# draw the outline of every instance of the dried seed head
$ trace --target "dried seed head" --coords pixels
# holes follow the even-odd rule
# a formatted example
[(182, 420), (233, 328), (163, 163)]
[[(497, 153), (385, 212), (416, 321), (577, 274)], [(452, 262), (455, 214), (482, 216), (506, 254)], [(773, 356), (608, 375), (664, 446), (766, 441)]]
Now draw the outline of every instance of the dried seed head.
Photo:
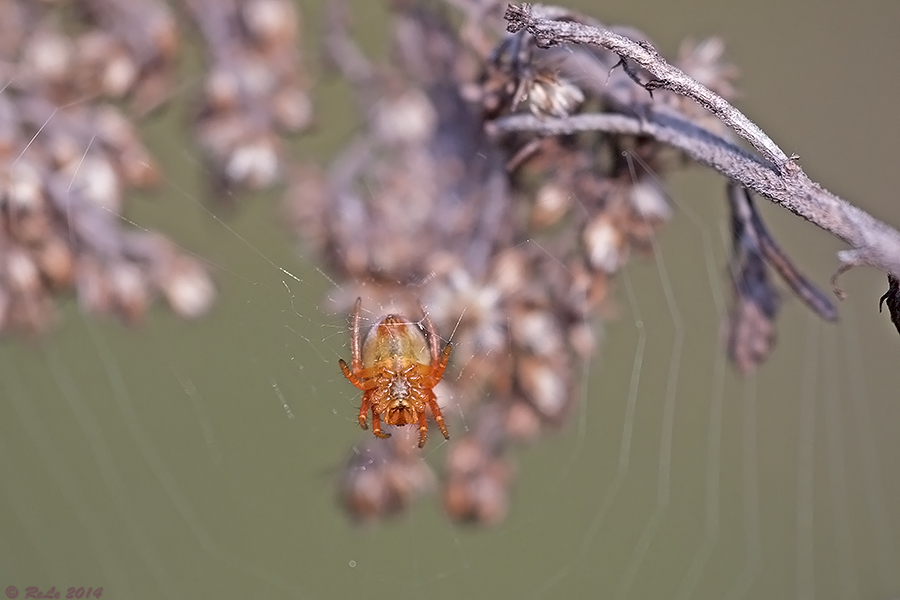
[(373, 126), (378, 137), (388, 143), (406, 143), (410, 144), (423, 143), (431, 138), (437, 125), (437, 116), (433, 106), (425, 94), (418, 90), (407, 90), (397, 97), (384, 99), (375, 105), (374, 110)]
[(173, 62), (177, 57), (180, 45), (180, 37), (176, 20), (170, 11), (162, 4), (156, 4), (153, 8), (159, 10), (153, 10), (149, 23), (145, 26), (153, 43), (157, 56), (165, 62)]
[(730, 313), (723, 327), (724, 336), (730, 359), (737, 369), (744, 375), (751, 373), (765, 360), (771, 352), (776, 342), (776, 334), (772, 318), (765, 314), (760, 305), (748, 299), (738, 299), (737, 303)]
[(534, 206), (531, 215), (531, 223), (533, 227), (538, 228), (546, 227), (559, 221), (567, 212), (571, 204), (572, 197), (571, 190), (555, 181), (550, 181), (541, 186), (536, 193)]
[(113, 298), (110, 285), (104, 271), (98, 262), (92, 257), (79, 257), (76, 263), (76, 288), (78, 301), (83, 311), (97, 315), (109, 313), (113, 305)]
[(604, 212), (594, 217), (585, 228), (583, 234), (583, 241), (588, 262), (592, 267), (608, 274), (612, 274), (618, 271), (624, 263), (627, 252), (626, 239), (619, 227)]
[(206, 271), (193, 259), (186, 257), (179, 257), (167, 271), (161, 286), (163, 292), (172, 309), (181, 317), (190, 319), (199, 317), (209, 312), (216, 295), (215, 286)]
[(559, 354), (563, 349), (563, 342), (559, 324), (551, 313), (541, 308), (533, 308), (517, 307), (511, 312), (509, 325), (512, 341), (517, 347), (532, 354), (542, 356), (551, 356)]
[(522, 289), (530, 279), (530, 267), (527, 258), (519, 247), (504, 249), (495, 257), (491, 270), (491, 278), (492, 286), (496, 288), (500, 296), (511, 296)]
[(44, 202), (43, 186), (40, 173), (36, 165), (25, 159), (16, 162), (10, 166), (6, 178), (2, 176), (2, 188), (0, 188), (0, 204), (8, 204), (9, 210), (13, 212), (23, 211), (32, 212), (42, 210)]
[(136, 265), (125, 262), (118, 262), (107, 269), (107, 276), (111, 291), (121, 314), (130, 322), (137, 322), (144, 316), (149, 301), (147, 284), (141, 271)]
[(568, 330), (568, 342), (570, 346), (576, 353), (580, 359), (587, 360), (593, 356), (596, 345), (596, 338), (594, 332), (594, 328), (591, 323), (582, 321), (571, 325)]
[(252, 189), (261, 189), (269, 186), (274, 183), (279, 174), (279, 161), (275, 138), (269, 135), (265, 135), (247, 141), (234, 148), (225, 166), (224, 171), (230, 182), (246, 186)]
[(585, 98), (582, 90), (568, 80), (556, 74), (548, 72), (540, 72), (525, 83), (523, 100), (527, 98), (529, 110), (537, 116), (549, 116), (561, 118), (567, 117), (583, 103)]
[(534, 440), (540, 432), (541, 428), (541, 419), (533, 407), (527, 402), (519, 400), (511, 403), (508, 411), (505, 425), (507, 434), (511, 438), (526, 441)]
[(518, 361), (516, 372), (516, 376), (520, 386), (526, 397), (543, 417), (554, 422), (558, 422), (567, 407), (569, 399), (569, 389), (564, 375), (567, 371), (559, 364), (552, 364), (540, 358), (532, 356), (522, 356)]
[(665, 192), (658, 182), (649, 178), (643, 178), (633, 184), (630, 188), (628, 198), (637, 215), (644, 219), (656, 222), (664, 222), (669, 220), (673, 214)]
[(241, 14), (245, 27), (249, 33), (259, 45), (269, 48), (292, 45), (297, 35), (298, 16), (292, 4), (283, 0), (251, 0), (242, 6)]
[(71, 45), (68, 39), (59, 33), (48, 30), (44, 30), (33, 33), (24, 51), (25, 68), (41, 79), (49, 82), (56, 83), (63, 81), (68, 77), (71, 65), (71, 59), (73, 55)]
[(102, 89), (107, 96), (114, 98), (120, 98), (130, 91), (139, 74), (137, 66), (130, 55), (123, 48), (118, 48), (116, 52), (107, 58), (101, 77)]
[(435, 484), (434, 474), (424, 461), (416, 454), (406, 451), (403, 447), (415, 447), (410, 444), (401, 444), (393, 439), (388, 443), (377, 439), (376, 444), (369, 442), (354, 450), (354, 455), (346, 466), (339, 486), (338, 495), (346, 511), (357, 521), (370, 522), (404, 509), (419, 495), (432, 489)]
[(115, 169), (108, 158), (98, 153), (90, 152), (82, 161), (74, 164), (70, 163), (69, 167), (65, 172), (71, 176), (71, 190), (82, 195), (85, 199), (115, 214), (121, 214), (122, 205), (121, 188), (121, 183)]
[(450, 516), (458, 521), (475, 523), (481, 525), (493, 525), (503, 521), (508, 510), (509, 496), (509, 485), (512, 478), (512, 469), (506, 460), (487, 451), (474, 436), (460, 440), (451, 447), (447, 462), (447, 477), (442, 494), (445, 509)]
[(298, 132), (304, 130), (312, 123), (313, 115), (312, 103), (305, 91), (296, 85), (288, 85), (277, 92), (272, 100), (273, 111), (280, 127), (289, 132)]
[(75, 262), (69, 245), (58, 237), (54, 236), (45, 239), (36, 253), (37, 264), (40, 271), (51, 287), (58, 290), (67, 289), (73, 284), (75, 277)]
[(239, 105), (240, 81), (238, 76), (232, 69), (216, 68), (208, 74), (204, 83), (204, 100), (211, 111), (224, 112), (235, 109)]
[(4, 268), (6, 285), (12, 290), (20, 294), (29, 295), (37, 294), (41, 287), (39, 270), (31, 256), (20, 247), (15, 246), (6, 252)]

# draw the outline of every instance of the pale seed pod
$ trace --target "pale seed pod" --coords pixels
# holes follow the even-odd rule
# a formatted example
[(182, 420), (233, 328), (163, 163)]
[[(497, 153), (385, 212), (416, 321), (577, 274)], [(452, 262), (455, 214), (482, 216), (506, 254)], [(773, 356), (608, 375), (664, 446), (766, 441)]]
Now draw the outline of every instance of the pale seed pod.
[(406, 143), (411, 144), (422, 143), (431, 138), (437, 125), (437, 115), (432, 104), (425, 94), (418, 90), (406, 90), (397, 97), (386, 98), (376, 104), (373, 111), (373, 127), (378, 138), (383, 140), (387, 143)]
[(272, 109), (280, 127), (287, 132), (299, 132), (307, 128), (312, 123), (313, 115), (312, 103), (307, 94), (297, 85), (289, 84), (278, 91), (272, 99)]
[(97, 153), (89, 153), (80, 163), (72, 165), (66, 171), (71, 177), (71, 190), (81, 194), (87, 200), (105, 209), (114, 214), (121, 214), (122, 202), (122, 187), (117, 172), (108, 158)]
[(560, 365), (552, 365), (543, 359), (532, 356), (522, 356), (517, 360), (516, 376), (520, 386), (525, 395), (540, 414), (551, 421), (558, 421), (564, 413), (569, 401), (569, 389), (563, 374), (566, 370)]
[(292, 46), (297, 36), (298, 16), (292, 4), (283, 0), (251, 0), (243, 5), (241, 9), (241, 16), (246, 29), (256, 43), (265, 48), (270, 49)]
[(539, 228), (547, 227), (556, 223), (567, 213), (571, 205), (572, 196), (570, 189), (552, 181), (546, 183), (539, 188), (535, 195), (535, 199), (530, 218), (532, 227)]
[(665, 192), (658, 182), (649, 178), (644, 178), (634, 183), (630, 188), (628, 196), (631, 205), (639, 217), (656, 223), (668, 221), (673, 214)]
[(593, 218), (584, 229), (583, 238), (587, 260), (591, 267), (609, 274), (617, 272), (624, 263), (627, 252), (626, 239), (618, 226), (604, 212)]
[(549, 312), (540, 308), (530, 308), (518, 307), (512, 311), (509, 326), (513, 343), (532, 354), (543, 356), (555, 356), (563, 350), (562, 335), (557, 322)]
[(113, 98), (121, 98), (129, 92), (138, 78), (139, 70), (131, 56), (123, 47), (116, 47), (111, 55), (107, 57), (101, 73), (101, 87), (107, 96)]
[(577, 86), (566, 79), (554, 73), (546, 72), (540, 72), (531, 79), (525, 87), (524, 93), (528, 101), (529, 110), (536, 116), (549, 116), (561, 118), (567, 117), (583, 103), (585, 98), (583, 91)]
[(179, 257), (166, 272), (160, 286), (171, 308), (181, 317), (190, 319), (200, 317), (209, 311), (215, 299), (216, 293), (215, 287), (207, 272), (195, 261), (187, 257)]
[(64, 36), (54, 31), (44, 30), (32, 34), (23, 52), (24, 68), (28, 72), (34, 73), (37, 77), (45, 81), (58, 84), (64, 81), (69, 76), (73, 54), (70, 41)]
[(261, 189), (272, 185), (278, 177), (280, 171), (278, 154), (274, 137), (270, 135), (263, 135), (240, 144), (233, 149), (224, 168), (224, 172), (230, 182), (246, 186), (253, 189)]
[(32, 212), (42, 210), (45, 204), (43, 185), (39, 169), (28, 160), (23, 159), (16, 162), (9, 167), (8, 174), (4, 182), (3, 188), (0, 192), (0, 200), (8, 204), (10, 211), (15, 212), (19, 211)]
[(37, 294), (41, 288), (40, 273), (31, 255), (19, 246), (14, 246), (6, 251), (4, 268), (6, 283), (11, 290), (17, 293), (29, 296)]
[(144, 316), (149, 300), (149, 292), (145, 276), (137, 266), (131, 263), (123, 262), (118, 262), (107, 269), (107, 278), (117, 306), (122, 315), (130, 322), (140, 321)]

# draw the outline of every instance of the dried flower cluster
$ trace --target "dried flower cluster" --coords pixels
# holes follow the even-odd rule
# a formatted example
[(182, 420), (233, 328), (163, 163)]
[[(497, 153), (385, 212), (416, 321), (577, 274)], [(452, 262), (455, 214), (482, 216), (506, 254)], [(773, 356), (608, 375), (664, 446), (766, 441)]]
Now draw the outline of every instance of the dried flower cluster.
[[(492, 124), (508, 115), (527, 111), (541, 118), (564, 118), (585, 110), (628, 114), (671, 113), (722, 135), (722, 126), (689, 100), (663, 89), (650, 93), (640, 84), (648, 75), (608, 51), (588, 47), (540, 48), (526, 30), (504, 36), (471, 19), (487, 16), (483, 2), (476, 11), (473, 3), (458, 33), (443, 18), (418, 6), (396, 10), (392, 67), (374, 65), (354, 45), (342, 14), (332, 13), (326, 33), (329, 56), (355, 88), (366, 118), (365, 129), (325, 171), (308, 166), (299, 171), (288, 197), (291, 214), (302, 237), (320, 253), (341, 279), (334, 310), (347, 312), (358, 294), (366, 306), (391, 306), (390, 312), (411, 313), (420, 297), (443, 336), (453, 334), (452, 370), (436, 390), (447, 417), (464, 414), (467, 429), (452, 428), (442, 492), (446, 511), (457, 520), (494, 524), (506, 515), (512, 470), (506, 450), (512, 440), (530, 439), (565, 420), (574, 403), (578, 365), (591, 356), (595, 342), (590, 320), (607, 298), (611, 278), (622, 268), (631, 252), (645, 249), (671, 214), (660, 177), (686, 161), (683, 155), (648, 137), (594, 133), (547, 135), (523, 131), (491, 135)], [(379, 469), (360, 468), (360, 456), (384, 445), (404, 446), (406, 440), (396, 437), (384, 442), (367, 441), (345, 470), (341, 491), (345, 506), (361, 520), (382, 516), (408, 504), (426, 486), (391, 486), (392, 461), (411, 460), (400, 450), (378, 450)], [(714, 39), (682, 48), (681, 67), (724, 95), (733, 94), (734, 69), (721, 61), (722, 43)], [(492, 48), (462, 41), (491, 39), (496, 40)], [(621, 34), (643, 41), (641, 32), (621, 28)], [(765, 306), (762, 318), (773, 319), (775, 309)], [(584, 18), (561, 10), (557, 18)], [(740, 301), (745, 287), (734, 286)]]
[[(135, 119), (171, 100), (181, 43), (175, 15), (163, 0), (85, 0), (37, 3), (20, 0), (0, 0), (0, 237), (0, 331), (42, 332), (52, 323), (54, 294), (74, 290), (82, 309), (95, 314), (117, 314), (129, 321), (139, 321), (154, 297), (161, 294), (177, 314), (188, 319), (208, 312), (216, 292), (203, 264), (157, 233), (134, 230), (122, 217), (130, 190), (153, 187), (159, 179), (158, 169), (135, 126)], [(297, 18), (289, 1), (255, 0), (241, 3), (189, 2), (214, 58), (199, 119), (198, 135), (224, 180), (258, 187), (272, 182), (278, 160), (274, 129), (297, 131), (309, 121), (309, 108), (295, 50)]]
[(293, 4), (288, 0), (185, 0), (201, 33), (209, 53), (210, 70), (205, 79), (200, 107), (196, 119), (196, 133), (214, 171), (218, 188), (224, 192), (236, 187), (254, 189), (267, 188), (278, 179), (281, 168), (281, 133), (299, 133), (311, 123), (312, 107), (306, 92), (308, 86), (299, 69), (298, 50), (298, 16)]

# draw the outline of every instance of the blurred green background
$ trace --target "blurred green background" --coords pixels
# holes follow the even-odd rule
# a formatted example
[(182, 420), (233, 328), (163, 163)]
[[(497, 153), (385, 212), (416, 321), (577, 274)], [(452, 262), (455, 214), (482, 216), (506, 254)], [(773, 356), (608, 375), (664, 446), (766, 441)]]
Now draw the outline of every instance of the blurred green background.
[[(278, 192), (247, 201), (230, 215), (207, 211), (200, 154), (184, 135), (188, 101), (199, 84), (197, 71), (186, 71), (181, 101), (145, 129), (166, 174), (165, 193), (132, 203), (128, 217), (141, 227), (160, 229), (213, 264), (221, 297), (211, 317), (185, 324), (158, 306), (141, 328), (85, 319), (70, 301), (53, 333), (45, 339), (0, 341), (0, 587), (103, 587), (105, 598), (458, 598), (462, 597), (531, 598), (891, 598), (900, 595), (900, 392), (900, 337), (876, 305), (887, 284), (881, 272), (860, 269), (844, 276), (840, 324), (819, 324), (798, 301), (788, 299), (778, 323), (779, 345), (756, 377), (741, 381), (724, 362), (719, 326), (726, 297), (724, 183), (710, 173), (690, 169), (668, 182), (677, 216), (663, 234), (657, 259), (636, 258), (616, 281), (619, 318), (607, 325), (598, 359), (586, 368), (581, 407), (570, 425), (515, 453), (518, 473), (508, 520), (491, 530), (455, 526), (431, 496), (397, 519), (363, 529), (348, 522), (335, 503), (335, 477), (363, 432), (355, 425), (359, 393), (342, 378), (336, 360), (349, 354), (346, 315), (327, 314), (321, 307), (331, 285), (310, 254), (298, 248), (282, 224)], [(871, 0), (857, 3), (783, 2), (569, 2), (607, 23), (638, 26), (670, 57), (684, 37), (724, 36), (728, 56), (741, 70), (739, 105), (821, 184), (897, 227), (900, 223), (896, 194), (900, 36), (900, 3)], [(345, 85), (326, 76), (316, 88), (317, 131), (293, 144), (294, 157), (327, 160), (353, 135), (354, 104)], [(825, 288), (835, 265), (839, 241), (779, 209), (765, 205), (763, 214), (796, 263)], [(385, 17), (377, 3), (354, 2), (356, 29), (369, 49), (383, 50)], [(305, 49), (313, 67), (323, 3), (301, 0)], [(425, 448), (426, 459), (438, 469), (447, 446), (436, 442)]]

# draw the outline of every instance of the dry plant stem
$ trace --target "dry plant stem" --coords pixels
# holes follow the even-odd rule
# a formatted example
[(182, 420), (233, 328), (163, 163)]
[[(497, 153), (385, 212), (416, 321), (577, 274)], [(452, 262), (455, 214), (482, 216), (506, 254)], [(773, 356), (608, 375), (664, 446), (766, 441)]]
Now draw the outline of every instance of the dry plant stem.
[(532, 131), (553, 135), (589, 130), (648, 136), (683, 150), (687, 155), (764, 196), (848, 243), (853, 248), (837, 253), (842, 265), (834, 277), (855, 266), (874, 266), (896, 276), (900, 275), (900, 232), (824, 189), (812, 180), (794, 163), (754, 124), (726, 101), (666, 62), (649, 44), (628, 39), (601, 28), (568, 21), (555, 21), (542, 18), (544, 14), (558, 17), (567, 13), (561, 9), (523, 4), (509, 6), (506, 14), (510, 31), (518, 31), (524, 27), (543, 44), (586, 43), (601, 46), (640, 65), (660, 80), (651, 87), (667, 89), (694, 99), (717, 116), (762, 153), (763, 159), (754, 156), (735, 145), (687, 121), (651, 112), (642, 119), (622, 115), (600, 114), (581, 114), (562, 119), (539, 119), (531, 116), (517, 115), (498, 120), (495, 126), (500, 131)]
[(665, 60), (649, 42), (633, 40), (600, 27), (569, 21), (550, 20), (559, 13), (560, 9), (524, 3), (509, 6), (506, 13), (509, 31), (515, 32), (525, 28), (535, 37), (539, 45), (546, 46), (564, 43), (593, 44), (614, 52), (623, 60), (630, 59), (656, 77), (644, 85), (648, 89), (666, 89), (687, 97), (691, 98), (715, 115), (739, 135), (747, 140), (780, 170), (790, 165), (790, 159), (759, 127), (723, 98), (699, 83)]

